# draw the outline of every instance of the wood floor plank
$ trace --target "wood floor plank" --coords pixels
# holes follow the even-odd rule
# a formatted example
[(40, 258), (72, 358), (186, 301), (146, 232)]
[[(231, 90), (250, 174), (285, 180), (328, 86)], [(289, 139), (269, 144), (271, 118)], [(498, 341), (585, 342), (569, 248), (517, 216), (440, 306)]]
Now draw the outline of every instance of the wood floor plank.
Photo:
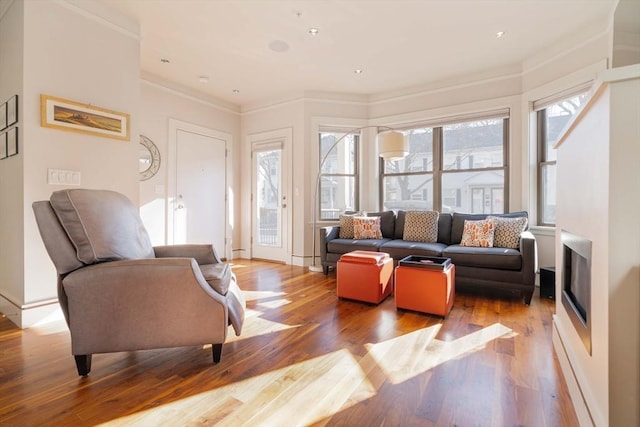
[(70, 351), (70, 336), (63, 320), (21, 331), (4, 318), (0, 318), (0, 426), (60, 425), (169, 426), (261, 426), (272, 425), (349, 426), (496, 426), (501, 425), (552, 426), (578, 426), (577, 420), (551, 342), (553, 301), (535, 297), (529, 307), (518, 298), (498, 295), (457, 294), (454, 306), (447, 319), (395, 308), (392, 296), (376, 305), (337, 298), (335, 273), (326, 276), (293, 266), (258, 261), (234, 260), (232, 268), (247, 299), (248, 313), (242, 336), (236, 338), (230, 328), (220, 364), (211, 364), (211, 347), (176, 348), (94, 355), (92, 373), (86, 378), (78, 378)]

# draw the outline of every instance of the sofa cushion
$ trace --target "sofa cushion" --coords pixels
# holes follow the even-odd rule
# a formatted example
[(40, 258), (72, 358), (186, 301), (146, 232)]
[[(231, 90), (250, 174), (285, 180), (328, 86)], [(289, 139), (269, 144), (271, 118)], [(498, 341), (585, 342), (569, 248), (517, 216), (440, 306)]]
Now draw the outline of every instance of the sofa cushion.
[(131, 259), (154, 258), (155, 254), (146, 230), (139, 215), (138, 210), (129, 199), (120, 193), (104, 190), (69, 189), (54, 192), (50, 198), (51, 205), (76, 250), (78, 259), (86, 264), (91, 264), (104, 261)]
[(356, 214), (342, 214), (339, 216), (340, 226), (339, 233), (339, 237), (345, 239), (354, 238), (353, 218)]
[(488, 218), (494, 219), (496, 224), (493, 246), (497, 247), (518, 249), (520, 245), (520, 237), (527, 225), (528, 220), (526, 217), (512, 218), (489, 216)]
[(489, 218), (482, 220), (474, 221), (466, 220), (464, 223), (463, 233), (460, 244), (461, 246), (480, 247), (489, 248), (493, 246), (495, 227), (495, 220)]
[[(439, 213), (438, 224), (438, 237), (437, 242), (439, 243), (450, 244), (451, 233), (451, 229), (452, 217), (450, 213)], [(396, 218), (395, 231), (394, 239), (403, 239), (404, 228), (406, 212), (404, 211), (398, 211)]]
[(382, 233), (382, 237), (385, 238), (393, 239), (395, 234), (395, 227), (396, 217), (394, 211), (384, 211), (382, 212), (368, 212), (366, 215), (370, 217), (376, 216), (380, 216), (380, 228)]
[[(461, 242), (464, 225), (464, 220), (484, 220), (489, 214), (475, 214), (459, 213), (455, 212), (452, 216), (451, 231), (451, 236), (449, 244), (458, 244)], [(528, 218), (528, 214), (525, 210), (520, 212), (516, 212), (504, 214), (491, 214), (493, 216), (508, 218), (524, 217)]]
[(378, 251), (378, 247), (391, 239), (341, 239), (333, 239), (327, 243), (327, 251), (331, 253), (342, 254), (357, 250), (374, 251)]
[(354, 239), (382, 239), (382, 234), (380, 228), (380, 217), (363, 217), (357, 216), (353, 218), (354, 232)]
[(399, 260), (409, 255), (432, 256), (442, 256), (442, 252), (448, 245), (441, 243), (436, 243), (414, 242), (396, 239), (384, 243), (379, 247), (379, 251), (388, 253), (394, 260)]
[(515, 249), (503, 248), (492, 248), (468, 247), (457, 245), (451, 245), (444, 249), (442, 256), (450, 258), (454, 264), (464, 266), (511, 270), (520, 270), (522, 265), (522, 257), (519, 251)]
[(437, 242), (438, 234), (438, 223), (439, 213), (434, 211), (406, 211), (403, 234), (403, 240), (418, 242), (434, 243)]

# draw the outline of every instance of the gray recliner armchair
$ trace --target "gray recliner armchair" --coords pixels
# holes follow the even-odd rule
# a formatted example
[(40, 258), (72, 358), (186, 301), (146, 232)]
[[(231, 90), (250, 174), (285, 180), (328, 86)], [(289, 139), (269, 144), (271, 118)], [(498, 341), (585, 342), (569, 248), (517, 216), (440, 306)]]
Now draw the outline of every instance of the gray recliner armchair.
[(33, 208), (42, 239), (58, 273), (58, 298), (71, 334), (72, 350), (79, 375), (86, 376), (91, 371), (91, 354), (211, 344), (214, 363), (219, 363), (229, 324), (239, 336), (244, 322), (245, 299), (228, 264), (221, 262), (212, 245), (180, 245), (153, 247), (136, 208), (123, 194), (104, 190), (73, 189), (54, 192), (49, 201), (33, 202)]

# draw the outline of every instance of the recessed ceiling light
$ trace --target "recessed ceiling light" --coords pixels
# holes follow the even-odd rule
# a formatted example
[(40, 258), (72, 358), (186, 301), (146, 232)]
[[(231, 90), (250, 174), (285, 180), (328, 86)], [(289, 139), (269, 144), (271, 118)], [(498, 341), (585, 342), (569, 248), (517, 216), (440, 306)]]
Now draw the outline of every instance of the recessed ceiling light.
[(284, 52), (288, 50), (289, 49), (289, 45), (284, 41), (280, 40), (274, 40), (270, 42), (268, 46), (272, 51), (277, 52)]
[(500, 38), (504, 36), (505, 34), (505, 32), (504, 31), (500, 31), (496, 33), (496, 38)]
[(170, 60), (165, 58), (161, 58), (160, 61), (162, 63), (170, 63)]
[(236, 89), (233, 89), (233, 93), (236, 94), (240, 93), (240, 90)]
[(354, 70), (354, 73), (357, 74), (362, 74), (363, 72), (363, 70), (361, 69), (358, 69)]
[(313, 36), (316, 36), (319, 32), (318, 28), (310, 28), (308, 31), (309, 34)]
[(210, 77), (202, 75), (204, 76), (199, 76), (198, 79), (200, 83), (207, 83), (209, 82), (209, 78)]

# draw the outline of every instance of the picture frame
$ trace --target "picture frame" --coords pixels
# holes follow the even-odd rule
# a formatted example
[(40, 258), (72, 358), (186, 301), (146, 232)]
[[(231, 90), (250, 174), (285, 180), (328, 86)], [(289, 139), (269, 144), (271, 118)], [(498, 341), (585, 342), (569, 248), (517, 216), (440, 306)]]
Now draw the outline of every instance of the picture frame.
[(9, 99), (6, 103), (6, 121), (7, 127), (16, 124), (18, 121), (18, 95), (15, 95)]
[(130, 115), (128, 114), (90, 105), (42, 94), (41, 99), (41, 126), (46, 127), (129, 141), (130, 139)]
[(0, 132), (8, 127), (7, 122), (7, 102), (0, 104)]
[(6, 147), (7, 157), (13, 156), (18, 154), (18, 127), (13, 127), (6, 132)]
[(8, 157), (7, 150), (7, 133), (3, 133), (1, 134), (0, 135), (0, 160), (4, 159)]

